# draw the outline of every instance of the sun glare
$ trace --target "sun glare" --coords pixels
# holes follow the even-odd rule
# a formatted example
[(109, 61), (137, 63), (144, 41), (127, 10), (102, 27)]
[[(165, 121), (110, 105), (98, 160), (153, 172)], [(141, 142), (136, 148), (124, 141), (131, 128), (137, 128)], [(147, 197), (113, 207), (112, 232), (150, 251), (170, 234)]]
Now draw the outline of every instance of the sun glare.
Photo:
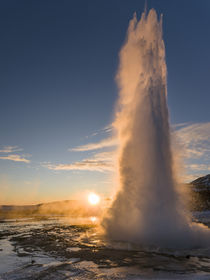
[(94, 193), (90, 193), (88, 196), (88, 202), (92, 205), (97, 205), (100, 201), (100, 196)]
[(98, 219), (97, 217), (93, 216), (91, 218), (90, 216), (90, 220), (92, 223), (96, 223)]

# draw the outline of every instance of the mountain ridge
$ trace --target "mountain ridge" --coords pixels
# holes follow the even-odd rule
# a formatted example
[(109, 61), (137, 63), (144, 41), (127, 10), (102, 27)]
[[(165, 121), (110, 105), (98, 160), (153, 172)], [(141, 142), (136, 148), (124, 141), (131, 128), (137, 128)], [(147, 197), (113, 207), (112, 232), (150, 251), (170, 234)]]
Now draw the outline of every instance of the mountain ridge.
[(208, 175), (202, 176), (192, 181), (190, 184), (194, 186), (205, 187), (210, 187), (210, 174), (206, 174)]

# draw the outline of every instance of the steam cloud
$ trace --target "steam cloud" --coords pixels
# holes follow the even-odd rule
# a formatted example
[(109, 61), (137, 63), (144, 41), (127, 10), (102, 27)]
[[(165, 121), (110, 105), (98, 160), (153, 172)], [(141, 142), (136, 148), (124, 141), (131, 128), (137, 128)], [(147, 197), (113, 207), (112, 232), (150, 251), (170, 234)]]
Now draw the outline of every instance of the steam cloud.
[(112, 205), (102, 223), (106, 233), (111, 239), (135, 242), (146, 245), (153, 245), (171, 247), (188, 247), (205, 245), (209, 236), (207, 228), (192, 224), (189, 216), (184, 209), (180, 201), (174, 176), (170, 137), (170, 133), (167, 103), (167, 72), (165, 60), (165, 48), (162, 36), (162, 17), (158, 20), (156, 12), (153, 8), (148, 14), (144, 12), (138, 22), (135, 14), (129, 25), (126, 41), (120, 52), (120, 63), (117, 76), (117, 80), (119, 87), (119, 98), (116, 111), (115, 126), (119, 139), (119, 153), (118, 157), (119, 181), (120, 188)]

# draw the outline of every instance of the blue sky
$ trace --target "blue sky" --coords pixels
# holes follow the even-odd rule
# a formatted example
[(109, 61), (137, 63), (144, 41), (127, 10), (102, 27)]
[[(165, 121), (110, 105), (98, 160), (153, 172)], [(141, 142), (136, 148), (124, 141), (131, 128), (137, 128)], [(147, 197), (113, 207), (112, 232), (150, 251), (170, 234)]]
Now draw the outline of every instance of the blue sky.
[[(128, 23), (136, 10), (139, 19), (144, 7), (144, 1), (104, 0), (58, 0), (34, 0), (28, 1), (6, 0), (0, 2), (0, 27), (1, 41), (0, 48), (1, 64), (0, 68), (1, 74), (0, 92), (1, 96), (0, 111), (0, 184), (1, 196), (0, 203), (34, 203), (42, 201), (69, 199), (87, 190), (94, 190), (108, 197), (113, 190), (112, 154), (116, 143), (109, 126), (113, 119), (115, 102), (117, 98), (117, 88), (115, 82), (118, 60), (118, 53), (124, 41)], [(185, 160), (188, 179), (210, 172), (209, 158), (210, 138), (210, 88), (209, 84), (210, 46), (209, 18), (210, 4), (209, 0), (197, 1), (188, 0), (166, 1), (153, 0), (148, 2), (148, 8), (155, 8), (159, 15), (163, 12), (163, 27), (168, 73), (168, 100), (172, 125), (176, 125), (177, 133), (185, 150)], [(99, 143), (98, 145), (86, 146), (80, 151), (81, 147), (90, 143)]]

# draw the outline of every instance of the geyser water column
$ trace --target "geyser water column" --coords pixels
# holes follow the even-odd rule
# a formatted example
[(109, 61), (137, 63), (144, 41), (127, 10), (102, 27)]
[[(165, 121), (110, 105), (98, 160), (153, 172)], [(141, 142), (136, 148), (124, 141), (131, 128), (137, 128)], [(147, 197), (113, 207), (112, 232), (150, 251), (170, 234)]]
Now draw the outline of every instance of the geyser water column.
[(174, 247), (190, 244), (196, 239), (192, 226), (179, 201), (179, 197), (176, 190), (176, 185), (173, 173), (172, 154), (170, 144), (170, 134), (167, 101), (167, 83), (166, 79), (167, 73), (165, 59), (165, 49), (162, 37), (162, 17), (159, 22), (156, 13), (153, 9), (147, 15), (145, 11), (138, 22), (135, 14), (129, 25), (126, 41), (120, 52), (120, 63), (117, 75), (117, 80), (119, 87), (119, 98), (116, 111), (115, 126), (120, 142), (118, 159), (119, 179), (119, 190), (113, 203), (102, 223), (106, 233), (111, 239), (137, 242), (143, 244)]

